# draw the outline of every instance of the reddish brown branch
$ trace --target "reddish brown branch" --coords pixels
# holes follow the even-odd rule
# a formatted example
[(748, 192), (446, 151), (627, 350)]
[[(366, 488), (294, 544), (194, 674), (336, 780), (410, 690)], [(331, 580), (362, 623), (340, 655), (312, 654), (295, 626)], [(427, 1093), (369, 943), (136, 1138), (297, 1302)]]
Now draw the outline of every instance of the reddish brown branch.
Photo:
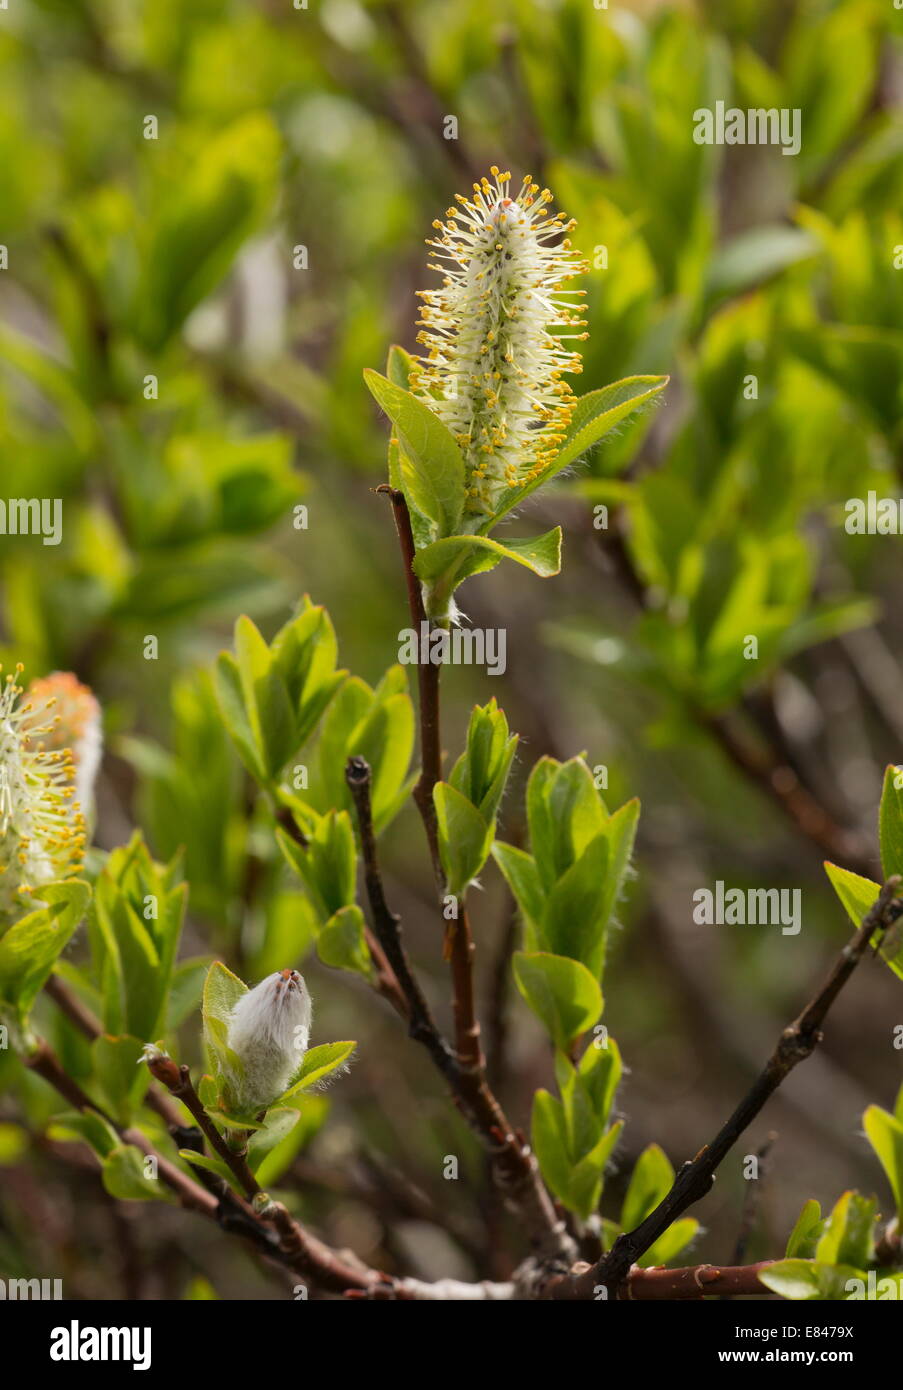
[[(242, 1180), (244, 1187), (252, 1189), (258, 1203), (253, 1208), (230, 1192), (226, 1201), (205, 1189), (156, 1150), (138, 1128), (120, 1129), (65, 1071), (50, 1047), (42, 1039), (35, 1050), (24, 1059), (29, 1068), (49, 1082), (78, 1111), (94, 1111), (116, 1130), (123, 1142), (153, 1158), (160, 1178), (178, 1197), (182, 1206), (218, 1221), (226, 1229), (246, 1236), (253, 1233), (256, 1242), (271, 1258), (315, 1282), (321, 1288), (342, 1293), (348, 1289), (365, 1290), (386, 1283), (388, 1277), (363, 1265), (352, 1264), (301, 1227), (282, 1204), (265, 1198), (252, 1174)], [(188, 1077), (181, 1077), (181, 1068), (178, 1082), (167, 1083), (189, 1109), (217, 1152), (238, 1176), (238, 1155), (226, 1156), (210, 1132), (213, 1128)], [(267, 1225), (273, 1226), (273, 1238), (267, 1237)]]
[(230, 1148), (206, 1111), (194, 1087), (187, 1064), (179, 1066), (163, 1053), (148, 1057), (147, 1065), (153, 1076), (165, 1086), (175, 1098), (181, 1101), (193, 1118), (212, 1149), (230, 1170), (246, 1196), (253, 1199), (261, 1190), (244, 1154)]
[(714, 1296), (724, 1297), (765, 1295), (768, 1291), (758, 1278), (759, 1273), (770, 1266), (773, 1261), (763, 1261), (749, 1266), (728, 1266), (722, 1267), (707, 1265), (675, 1269), (659, 1268), (632, 1270), (619, 1294), (619, 1298), (638, 1301), (691, 1300)]

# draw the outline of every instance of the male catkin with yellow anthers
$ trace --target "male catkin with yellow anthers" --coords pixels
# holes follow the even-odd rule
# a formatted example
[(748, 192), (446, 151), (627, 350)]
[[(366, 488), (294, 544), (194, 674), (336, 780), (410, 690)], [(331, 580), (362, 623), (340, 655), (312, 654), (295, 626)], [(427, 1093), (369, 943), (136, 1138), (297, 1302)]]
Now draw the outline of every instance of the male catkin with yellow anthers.
[(71, 749), (53, 745), (61, 722), (59, 716), (52, 714), (53, 698), (42, 695), (39, 701), (20, 701), (23, 691), (18, 679), (23, 669), (20, 663), (0, 687), (0, 928), (27, 911), (28, 898), (46, 884), (68, 878), (81, 868), (86, 840), (84, 821), (76, 795), (76, 761)]
[(418, 292), (423, 304), (418, 340), (426, 349), (410, 374), (410, 388), (440, 417), (457, 439), (465, 459), (467, 512), (494, 516), (504, 492), (534, 479), (555, 459), (576, 400), (562, 373), (577, 373), (583, 368), (579, 353), (562, 346), (566, 339), (586, 339), (588, 333), (561, 331), (586, 327), (576, 300), (585, 292), (560, 288), (588, 266), (572, 249), (566, 234), (576, 223), (548, 210), (552, 195), (526, 176), (516, 198), (509, 197), (510, 174), (492, 167), (492, 177), (474, 185), (473, 199), (457, 195), (458, 207), (447, 210), (447, 222), (435, 221), (438, 236), (426, 242), (446, 265), (429, 265), (444, 276), (441, 289)]

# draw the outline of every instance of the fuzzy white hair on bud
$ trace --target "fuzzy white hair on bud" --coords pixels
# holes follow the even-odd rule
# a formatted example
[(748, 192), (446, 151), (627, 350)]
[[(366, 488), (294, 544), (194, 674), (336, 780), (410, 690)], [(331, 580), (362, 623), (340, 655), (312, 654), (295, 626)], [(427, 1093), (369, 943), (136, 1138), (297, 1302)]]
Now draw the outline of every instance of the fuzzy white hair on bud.
[(582, 371), (580, 354), (565, 347), (565, 339), (585, 339), (588, 333), (566, 331), (585, 327), (578, 300), (584, 291), (561, 289), (564, 283), (590, 267), (574, 253), (566, 234), (576, 223), (548, 210), (552, 195), (526, 176), (516, 198), (509, 195), (510, 174), (492, 168), (493, 181), (485, 177), (475, 186), (473, 199), (457, 195), (458, 206), (446, 211), (447, 222), (434, 221), (438, 236), (427, 243), (443, 264), (428, 266), (444, 276), (441, 289), (418, 292), (422, 305), (420, 342), (426, 349), (410, 375), (409, 386), (455, 435), (465, 460), (468, 513), (494, 516), (506, 490), (531, 482), (556, 458), (575, 404), (573, 392), (561, 374)]
[(229, 1022), (228, 1043), (242, 1065), (243, 1075), (233, 1078), (241, 1114), (264, 1110), (286, 1090), (299, 1070), (308, 1045), (312, 1016), (312, 1003), (304, 980), (298, 971), (286, 969), (273, 973), (243, 995), (234, 1006)]

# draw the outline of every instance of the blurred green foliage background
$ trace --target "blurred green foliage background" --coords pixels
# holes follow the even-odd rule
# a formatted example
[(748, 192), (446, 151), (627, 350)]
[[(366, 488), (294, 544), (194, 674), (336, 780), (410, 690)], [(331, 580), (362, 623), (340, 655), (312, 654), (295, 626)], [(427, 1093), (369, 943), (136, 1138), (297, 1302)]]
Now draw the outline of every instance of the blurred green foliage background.
[[(472, 702), (496, 695), (522, 739), (518, 777), (544, 752), (606, 766), (612, 804), (642, 796), (639, 854), (606, 984), (607, 1021), (630, 1068), (619, 1101), (629, 1120), (609, 1191), (617, 1209), (620, 1172), (653, 1139), (679, 1164), (716, 1128), (848, 928), (819, 864), (823, 854), (877, 877), (875, 819), (884, 763), (903, 759), (899, 540), (844, 532), (846, 499), (899, 494), (903, 475), (903, 12), (889, 0), (732, 0), (595, 7), (591, 0), (287, 0), (12, 0), (0, 14), (0, 244), (0, 473), (4, 497), (63, 498), (63, 544), (7, 535), (0, 542), (0, 655), (35, 674), (71, 668), (103, 702), (107, 751), (98, 791), (97, 845), (111, 850), (141, 824), (158, 859), (187, 850), (189, 956), (219, 953), (250, 977), (303, 960), (310, 934), (304, 904), (281, 868), (212, 704), (209, 666), (242, 611), (271, 636), (303, 592), (330, 609), (344, 665), (374, 685), (394, 658), (407, 615), (391, 513), (372, 489), (384, 480), (386, 432), (360, 379), (396, 341), (413, 350), (430, 223), (492, 163), (540, 178), (579, 224), (573, 240), (590, 259), (583, 391), (630, 373), (671, 373), (663, 407), (631, 424), (525, 510), (531, 527), (565, 526), (564, 572), (549, 582), (502, 569), (470, 581), (458, 597), (472, 623), (508, 629), (508, 672), (497, 680), (472, 667), (446, 673), (444, 743), (454, 761)], [(518, 1241), (490, 1200), (482, 1161), (423, 1061), (369, 995), (311, 960), (316, 1038), (359, 1038), (358, 1063), (340, 1087), (315, 1103), (295, 1174), (301, 1211), (382, 1268), (403, 1260), (424, 1276), (472, 1272), (486, 1254), (506, 1273)], [(173, 1211), (110, 1210), (94, 1174), (43, 1134), (54, 1100), (0, 1054), (11, 1092), (0, 1102), (0, 1262), (12, 1272), (66, 1275), (68, 1296), (270, 1296), (266, 1274)], [(881, 1184), (858, 1128), (866, 1103), (890, 1104), (900, 1082), (898, 986), (877, 962), (840, 1001), (823, 1051), (794, 1076), (749, 1144), (780, 1131), (752, 1255), (782, 1240), (804, 1197)], [(475, 928), (490, 1055), (509, 1111), (526, 1123), (532, 1091), (549, 1080), (548, 1046), (504, 981), (515, 925), (498, 871), (487, 870)], [(421, 831), (410, 805), (386, 834), (387, 877), (430, 997), (445, 1018), (447, 988)], [(802, 888), (804, 930), (694, 927), (691, 893), (714, 883)], [(717, 102), (801, 110), (802, 147), (696, 145), (692, 113)], [(699, 1259), (728, 1258), (744, 1192), (739, 1155), (705, 1205)], [(54, 1041), (77, 1071), (80, 1040), (58, 1017)], [(465, 1153), (465, 1182), (443, 1182), (442, 1155)], [(502, 815), (505, 839), (518, 836), (519, 792)]]

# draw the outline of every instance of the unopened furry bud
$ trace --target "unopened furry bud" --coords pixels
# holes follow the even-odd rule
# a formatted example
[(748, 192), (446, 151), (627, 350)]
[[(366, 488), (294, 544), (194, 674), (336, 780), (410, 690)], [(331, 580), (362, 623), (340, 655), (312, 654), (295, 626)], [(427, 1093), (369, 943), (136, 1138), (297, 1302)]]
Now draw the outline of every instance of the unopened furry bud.
[(228, 1044), (242, 1064), (244, 1075), (234, 1079), (240, 1113), (250, 1113), (264, 1110), (286, 1090), (300, 1067), (308, 1044), (312, 1013), (311, 1001), (303, 977), (295, 970), (285, 969), (273, 973), (239, 999), (233, 1010), (229, 1023)]

